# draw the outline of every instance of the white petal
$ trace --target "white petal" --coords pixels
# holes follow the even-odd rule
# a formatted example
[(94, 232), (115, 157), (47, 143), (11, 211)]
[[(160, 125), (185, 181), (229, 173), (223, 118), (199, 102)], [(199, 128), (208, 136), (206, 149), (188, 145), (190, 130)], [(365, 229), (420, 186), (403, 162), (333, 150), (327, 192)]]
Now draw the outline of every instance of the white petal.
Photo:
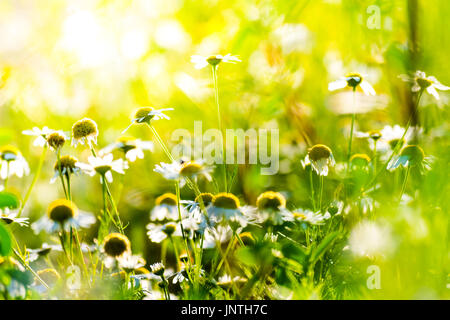
[(360, 83), (361, 90), (362, 89), (366, 95), (376, 95), (376, 93), (374, 89), (371, 85), (371, 84), (364, 80)]
[(347, 81), (343, 79), (341, 79), (332, 82), (328, 84), (328, 89), (329, 91), (333, 91), (344, 88), (347, 86)]
[(440, 98), (438, 93), (432, 84), (431, 87), (430, 85), (427, 89), (427, 92), (432, 95), (437, 99), (435, 100), (439, 100)]

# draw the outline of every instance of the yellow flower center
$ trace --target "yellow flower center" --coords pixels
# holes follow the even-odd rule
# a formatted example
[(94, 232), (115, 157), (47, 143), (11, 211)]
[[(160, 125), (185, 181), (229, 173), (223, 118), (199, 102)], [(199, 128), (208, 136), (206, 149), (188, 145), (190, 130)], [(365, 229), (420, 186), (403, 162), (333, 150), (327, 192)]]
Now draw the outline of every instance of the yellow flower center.
[(161, 205), (163, 204), (172, 206), (176, 206), (177, 204), (177, 196), (171, 193), (166, 193), (156, 198), (155, 203), (157, 205)]
[(427, 88), (433, 84), (434, 83), (430, 80), (426, 78), (417, 78), (416, 81), (418, 85), (419, 85), (422, 90), (426, 89)]
[(105, 237), (104, 242), (104, 249), (106, 253), (110, 256), (114, 257), (118, 257), (125, 253), (126, 252), (130, 252), (131, 250), (131, 245), (129, 240), (125, 235), (118, 233), (112, 233)]
[(416, 145), (409, 145), (402, 149), (401, 156), (405, 156), (408, 157), (409, 162), (411, 166), (415, 166), (421, 164), (425, 157), (424, 152), (422, 148)]
[(142, 107), (138, 109), (135, 114), (135, 118), (137, 123), (149, 123), (150, 121), (154, 116), (155, 115), (149, 115), (150, 112), (154, 110), (154, 108), (150, 107)]
[(219, 193), (214, 197), (213, 201), (213, 205), (216, 207), (227, 209), (235, 209), (239, 208), (240, 204), (239, 200), (236, 196), (231, 193)]
[(378, 131), (369, 131), (369, 137), (375, 141), (379, 140), (381, 138), (382, 134)]
[(73, 138), (76, 139), (86, 138), (90, 136), (96, 136), (98, 135), (98, 131), (97, 124), (92, 120), (88, 118), (84, 118), (74, 123), (72, 130)]
[(369, 156), (365, 154), (354, 154), (350, 159), (351, 164), (354, 166), (363, 167), (368, 165), (371, 160)]
[(122, 136), (117, 140), (118, 144), (118, 147), (125, 153), (126, 153), (131, 150), (136, 148), (136, 141), (135, 143), (136, 138), (128, 136)]
[(69, 219), (75, 217), (78, 213), (78, 209), (75, 204), (71, 201), (66, 199), (59, 199), (52, 202), (49, 206), (47, 212), (49, 218), (55, 222), (59, 223), (63, 223)]
[(307, 216), (302, 213), (296, 212), (294, 213), (293, 214), (294, 218), (302, 220), (306, 220)]
[(168, 235), (170, 237), (176, 230), (176, 224), (174, 223), (168, 223), (163, 226), (162, 231)]
[(113, 168), (109, 165), (101, 165), (99, 166), (98, 166), (94, 168), (96, 172), (100, 174), (100, 175), (104, 175), (105, 174)]
[(65, 142), (65, 137), (59, 133), (57, 132), (53, 132), (47, 136), (47, 142), (49, 146), (55, 149), (59, 149), (59, 148), (63, 147), (63, 146)]
[(317, 144), (310, 148), (308, 154), (311, 161), (317, 161), (321, 159), (327, 159), (331, 157), (332, 152), (330, 148), (325, 145), (321, 144)]
[(258, 196), (256, 203), (258, 209), (263, 210), (269, 209), (276, 210), (280, 208), (284, 208), (286, 204), (286, 200), (283, 195), (277, 192), (269, 191), (267, 191)]
[(214, 195), (210, 193), (201, 193), (195, 198), (195, 202), (200, 203), (200, 199), (202, 200), (205, 207), (212, 203), (214, 199)]
[(203, 167), (199, 164), (195, 162), (185, 162), (182, 166), (180, 172), (181, 175), (185, 177), (191, 177), (198, 173), (202, 171)]
[(0, 148), (0, 156), (2, 160), (8, 161), (12, 161), (16, 160), (21, 153), (20, 153), (19, 149), (11, 145), (7, 145)]
[(57, 171), (65, 169), (66, 171), (66, 173), (73, 173), (76, 167), (76, 163), (79, 161), (77, 159), (73, 157), (68, 155), (65, 155), (60, 157), (60, 162), (57, 161), (54, 166), (54, 170)]
[(210, 65), (215, 66), (219, 64), (222, 60), (222, 57), (216, 55), (212, 55), (210, 56), (205, 60), (210, 64)]
[(363, 79), (361, 75), (358, 73), (348, 73), (346, 76), (348, 85), (349, 87), (353, 87), (354, 88), (361, 83)]

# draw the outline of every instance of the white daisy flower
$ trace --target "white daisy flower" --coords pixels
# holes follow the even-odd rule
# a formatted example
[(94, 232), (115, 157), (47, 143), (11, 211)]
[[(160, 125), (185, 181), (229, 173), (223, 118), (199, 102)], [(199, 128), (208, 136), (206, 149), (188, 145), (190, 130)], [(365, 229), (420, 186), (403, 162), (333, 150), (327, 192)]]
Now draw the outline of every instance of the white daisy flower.
[(7, 145), (0, 148), (0, 178), (4, 180), (8, 177), (15, 175), (20, 178), (31, 173), (27, 162), (19, 150), (15, 146)]
[(424, 155), (425, 154), (422, 148), (416, 145), (406, 145), (402, 150), (400, 154), (393, 158), (387, 167), (388, 170), (393, 171), (401, 166), (406, 167), (414, 167), (419, 169), (419, 171), (423, 173), (426, 170), (431, 170), (431, 162), (432, 158)]
[(211, 222), (219, 224), (221, 223), (225, 224), (229, 226), (236, 231), (245, 227), (249, 223), (248, 219), (246, 215), (244, 215), (243, 211), (249, 211), (247, 207), (241, 207), (239, 199), (234, 195), (230, 193), (223, 192), (215, 195), (211, 206), (208, 211), (209, 217)]
[(241, 60), (236, 56), (229, 54), (228, 54), (224, 56), (220, 55), (212, 55), (208, 57), (206, 57), (198, 55), (192, 55), (191, 58), (191, 62), (194, 63), (194, 67), (197, 69), (201, 69), (207, 66), (208, 64), (214, 67), (216, 67), (220, 62), (231, 63), (241, 62)]
[(145, 261), (142, 257), (138, 255), (125, 254), (117, 258), (118, 264), (119, 262), (119, 267), (125, 271), (125, 272), (130, 273), (140, 268), (145, 266), (146, 262)]
[(134, 117), (131, 123), (126, 129), (122, 131), (122, 134), (126, 132), (133, 124), (141, 124), (146, 123), (150, 124), (151, 119), (152, 120), (156, 120), (165, 119), (170, 120), (170, 116), (169, 118), (164, 112), (167, 111), (171, 111), (175, 109), (173, 108), (156, 109), (152, 107), (141, 107), (135, 112)]
[(16, 223), (21, 226), (26, 228), (29, 224), (29, 218), (25, 217), (23, 218), (17, 217), (18, 212), (14, 211), (10, 211), (10, 209), (8, 208), (3, 208), (5, 209), (0, 209), (0, 218), (3, 222), (7, 224)]
[(339, 79), (330, 83), (329, 82), (328, 89), (329, 91), (333, 91), (347, 87), (351, 87), (355, 90), (358, 85), (361, 88), (366, 95), (376, 95), (376, 93), (371, 84), (364, 79), (363, 78), (359, 73), (350, 73), (346, 75), (346, 76)]
[(203, 247), (208, 249), (215, 248), (218, 242), (219, 243), (223, 243), (227, 242), (231, 239), (233, 235), (233, 231), (231, 227), (229, 225), (221, 224), (211, 228), (208, 228), (205, 230)]
[(33, 129), (31, 130), (26, 130), (22, 131), (22, 134), (36, 137), (33, 143), (33, 146), (40, 147), (44, 147), (47, 143), (47, 137), (49, 134), (54, 132), (54, 130), (50, 129), (46, 126), (44, 126), (41, 130), (37, 127), (33, 127)]
[(124, 137), (126, 136), (118, 138), (117, 142), (113, 143), (102, 149), (99, 152), (100, 155), (104, 155), (110, 153), (111, 153), (115, 150), (119, 150), (124, 153), (125, 157), (128, 161), (132, 162), (136, 161), (137, 158), (142, 159), (144, 158), (144, 150), (148, 150), (153, 151), (154, 146), (152, 141), (143, 141), (139, 139), (132, 137)]
[(286, 200), (284, 196), (280, 193), (271, 191), (266, 191), (259, 195), (256, 202), (256, 207), (246, 207), (243, 211), (244, 215), (248, 217), (250, 221), (262, 224), (265, 223), (269, 223), (273, 225), (280, 225), (287, 221), (292, 221), (291, 217), (288, 210), (286, 208)]
[(426, 76), (425, 72), (421, 71), (416, 71), (414, 75), (415, 76), (403, 75), (398, 76), (404, 81), (413, 83), (411, 90), (414, 92), (417, 92), (425, 90), (430, 94), (437, 100), (441, 99), (437, 91), (438, 90), (446, 91), (450, 89), (450, 87), (443, 85), (433, 76)]
[[(155, 203), (155, 207), (151, 210), (150, 215), (150, 221), (164, 221), (168, 220), (171, 221), (175, 221), (179, 218), (178, 214), (177, 199), (176, 195), (171, 193), (166, 193), (156, 198)], [(185, 216), (185, 211), (184, 207), (180, 205), (180, 209), (182, 213), (182, 217)]]
[(53, 183), (59, 178), (60, 174), (63, 176), (68, 176), (72, 174), (78, 174), (82, 171), (81, 170), (77, 165), (78, 161), (76, 158), (69, 155), (65, 155), (60, 157), (60, 161), (57, 160), (54, 166), (54, 175), (51, 179), (50, 181), (51, 185)]
[(327, 211), (324, 215), (320, 211), (316, 212), (299, 208), (300, 209), (293, 210), (292, 212), (292, 216), (294, 220), (300, 222), (304, 222), (313, 225), (321, 225), (325, 223), (327, 219), (331, 218), (331, 214)]
[(88, 118), (84, 118), (74, 123), (72, 127), (72, 144), (76, 147), (79, 142), (83, 145), (86, 143), (90, 147), (95, 144), (97, 144), (97, 138), (99, 133), (98, 128), (96, 122)]
[(44, 215), (38, 220), (31, 225), (32, 230), (38, 235), (42, 230), (48, 233), (52, 233), (60, 230), (63, 226), (65, 231), (69, 231), (70, 227), (78, 229), (81, 228), (88, 228), (96, 222), (95, 216), (91, 213), (79, 210), (72, 201), (64, 199), (60, 199), (52, 202), (49, 207), (46, 215)]
[(214, 169), (210, 166), (204, 166), (202, 160), (198, 160), (196, 161), (183, 161), (182, 163), (174, 162), (170, 164), (161, 162), (159, 165), (156, 165), (154, 171), (159, 173), (163, 175), (167, 180), (178, 180), (180, 184), (180, 187), (182, 187), (187, 183), (187, 179), (191, 179), (195, 181), (201, 176), (205, 177), (209, 181), (213, 180), (210, 173)]
[(178, 224), (174, 223), (175, 222), (171, 222), (163, 225), (157, 225), (153, 223), (149, 223), (146, 227), (148, 231), (147, 234), (150, 240), (155, 243), (159, 243), (161, 242), (170, 236), (171, 237), (182, 237), (181, 228), (179, 228)]
[(309, 163), (314, 170), (319, 175), (328, 176), (329, 167), (336, 165), (331, 149), (323, 144), (317, 144), (308, 150), (308, 153), (305, 158), (302, 164), (305, 168)]
[(76, 165), (80, 169), (91, 176), (94, 176), (97, 172), (101, 177), (105, 177), (110, 184), (113, 180), (112, 171), (114, 171), (121, 174), (125, 174), (124, 170), (128, 168), (128, 163), (122, 159), (113, 160), (113, 154), (107, 154), (102, 157), (89, 156), (88, 160), (89, 164), (77, 162)]

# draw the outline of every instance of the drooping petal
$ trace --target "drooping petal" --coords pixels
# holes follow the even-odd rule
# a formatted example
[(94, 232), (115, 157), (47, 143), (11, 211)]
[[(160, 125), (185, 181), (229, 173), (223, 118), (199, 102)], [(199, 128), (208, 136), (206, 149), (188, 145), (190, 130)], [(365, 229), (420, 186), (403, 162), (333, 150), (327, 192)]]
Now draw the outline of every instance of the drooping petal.
[(329, 91), (333, 91), (344, 88), (347, 86), (347, 81), (345, 79), (341, 79), (329, 83), (328, 85), (328, 89)]
[(434, 96), (436, 100), (439, 100), (440, 99), (439, 95), (437, 91), (433, 85), (431, 85), (426, 89), (428, 93)]
[(360, 86), (363, 91), (366, 95), (376, 95), (376, 92), (370, 83), (364, 80), (360, 83)]

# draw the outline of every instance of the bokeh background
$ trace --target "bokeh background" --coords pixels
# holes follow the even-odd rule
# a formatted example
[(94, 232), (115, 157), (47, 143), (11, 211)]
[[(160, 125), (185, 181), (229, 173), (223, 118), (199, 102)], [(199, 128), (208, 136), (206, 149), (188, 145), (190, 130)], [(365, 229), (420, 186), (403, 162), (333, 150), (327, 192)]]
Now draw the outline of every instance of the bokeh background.
[[(239, 166), (233, 190), (243, 202), (253, 204), (259, 193), (268, 189), (285, 192), (289, 207), (309, 206), (307, 177), (299, 163), (309, 145), (323, 142), (332, 148), (338, 161), (345, 159), (352, 101), (351, 91), (328, 93), (327, 84), (350, 71), (361, 72), (377, 91), (377, 97), (366, 97), (358, 93), (357, 129), (363, 131), (396, 124), (405, 125), (411, 114), (412, 100), (409, 85), (399, 80), (398, 75), (419, 69), (435, 76), (444, 84), (450, 85), (450, 36), (447, 19), (450, 15), (450, 2), (445, 0), (425, 1), (356, 1), (344, 0), (312, 1), (304, 0), (292, 1), (72, 0), (2, 0), (0, 4), (0, 145), (13, 144), (20, 148), (32, 170), (36, 168), (42, 149), (31, 146), (32, 139), (20, 133), (35, 126), (70, 131), (72, 124), (83, 117), (93, 118), (99, 125), (99, 148), (115, 141), (130, 122), (134, 108), (139, 106), (172, 107), (171, 120), (156, 121), (155, 126), (163, 138), (168, 142), (172, 131), (178, 128), (193, 130), (194, 120), (202, 120), (204, 129), (218, 127), (210, 69), (195, 70), (189, 56), (233, 53), (243, 61), (238, 64), (221, 64), (219, 71), (220, 96), (224, 125), (228, 128), (280, 128), (280, 174), (262, 177), (258, 166)], [(375, 240), (387, 244), (383, 257), (376, 261), (382, 271), (382, 290), (367, 290), (365, 283), (367, 265), (375, 262), (354, 256), (339, 269), (333, 279), (343, 298), (450, 298), (450, 269), (448, 207), (448, 103), (450, 95), (443, 93), (437, 103), (425, 94), (422, 100), (419, 115), (415, 120), (434, 143), (424, 143), (425, 152), (443, 160), (420, 183), (421, 199), (407, 210), (395, 211), (387, 200), (392, 190), (388, 187), (377, 194), (379, 220), (387, 229), (386, 238)], [(155, 151), (133, 164), (124, 177), (115, 176), (113, 188), (135, 252), (141, 252), (149, 262), (158, 261), (159, 248), (150, 244), (145, 234), (145, 226), (155, 198), (166, 191), (173, 191), (173, 186), (152, 171), (155, 164), (167, 159), (156, 144)], [(34, 220), (41, 216), (51, 201), (64, 195), (58, 184), (50, 185), (55, 155), (49, 152), (41, 177), (27, 206), (26, 215)], [(74, 199), (81, 209), (97, 213), (101, 208), (101, 188), (97, 177), (80, 176), (73, 179)], [(20, 229), (19, 240), (37, 248), (46, 238), (33, 235), (30, 230)], [(32, 174), (24, 179), (11, 178), (10, 186), (23, 196), (32, 179)], [(62, 152), (86, 161), (89, 151), (82, 147), (74, 148), (67, 145)], [(153, 140), (147, 127), (133, 126), (128, 133), (145, 140)], [(371, 153), (366, 141), (355, 139), (354, 151)], [(331, 176), (325, 192), (330, 200), (338, 182)], [(342, 277), (350, 272), (360, 275), (363, 280), (348, 284)], [(183, 190), (183, 198), (193, 197), (189, 190)], [(203, 190), (213, 191), (212, 186), (202, 185)]]

